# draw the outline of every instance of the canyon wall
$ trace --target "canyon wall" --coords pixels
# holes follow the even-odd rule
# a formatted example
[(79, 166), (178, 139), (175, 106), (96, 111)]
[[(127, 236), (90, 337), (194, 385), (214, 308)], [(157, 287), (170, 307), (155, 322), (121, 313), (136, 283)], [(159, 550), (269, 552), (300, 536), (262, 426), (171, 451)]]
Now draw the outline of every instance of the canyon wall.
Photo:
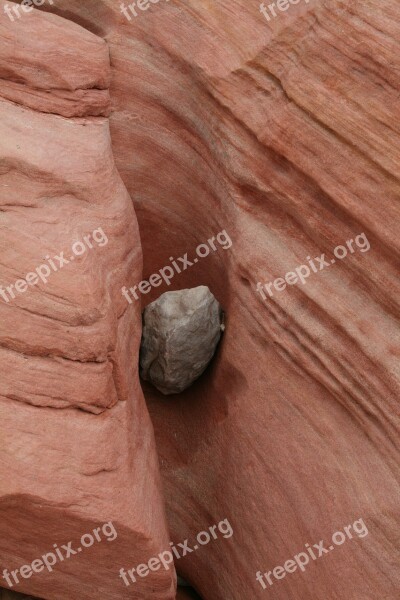
[[(0, 138), (1, 168), (0, 203), (2, 283), (6, 298), (0, 302), (0, 350), (2, 374), (0, 385), (1, 437), (0, 567), (11, 571), (52, 552), (56, 543), (63, 557), (54, 568), (9, 580), (15, 589), (53, 600), (90, 599), (101, 593), (107, 598), (144, 597), (150, 584), (154, 598), (175, 598), (175, 576), (172, 570), (153, 573), (147, 582), (138, 581), (134, 593), (120, 580), (119, 569), (153, 556), (169, 545), (153, 432), (137, 376), (138, 349), (141, 335), (140, 308), (128, 311), (120, 290), (123, 283), (133, 281), (141, 274), (142, 258), (138, 228), (131, 201), (114, 164), (108, 123), (110, 68), (108, 43), (70, 21), (36, 12), (18, 24), (0, 22), (0, 69), (2, 80)], [(108, 523), (104, 533), (99, 528), (93, 547), (87, 534)], [(18, 284), (29, 272), (31, 285)], [(62, 549), (71, 541), (73, 551)]]
[[(39, 252), (55, 254), (84, 232), (102, 226), (110, 240), (106, 247), (89, 251), (80, 265), (8, 304), (2, 303), (1, 350), (7, 375), (2, 393), (2, 487), (0, 545), (1, 566), (19, 566), (39, 547), (50, 548), (63, 529), (83, 533), (111, 519), (122, 534), (112, 543), (103, 542), (48, 576), (24, 581), (23, 590), (50, 600), (66, 599), (69, 582), (83, 590), (82, 598), (97, 598), (94, 581), (107, 589), (106, 598), (170, 598), (175, 584), (172, 572), (160, 572), (125, 589), (118, 580), (116, 566), (133, 567), (168, 547), (167, 528), (174, 543), (182, 542), (228, 518), (234, 535), (215, 539), (175, 562), (178, 573), (193, 585), (204, 600), (288, 599), (396, 600), (400, 586), (399, 575), (398, 242), (399, 202), (399, 4), (394, 0), (317, 0), (300, 3), (268, 22), (248, 0), (163, 0), (128, 20), (113, 0), (58, 0), (51, 9), (56, 17), (26, 15), (32, 32), (54, 25), (61, 35), (75, 35), (77, 55), (70, 63), (63, 53), (70, 40), (48, 53), (48, 33), (36, 36), (49, 72), (16, 80), (5, 52), (2, 78), (10, 81), (2, 95), (2, 219), (7, 218), (4, 247), (9, 271), (2, 271), (3, 286), (28, 271)], [(196, 384), (178, 396), (166, 399), (147, 383), (142, 385), (154, 428), (163, 484), (161, 496), (151, 427), (137, 376), (137, 357), (140, 335), (140, 302), (123, 299), (121, 287), (135, 285), (186, 253), (193, 259), (195, 248), (224, 230), (233, 244), (216, 250), (139, 299), (143, 307), (167, 290), (207, 285), (225, 310), (225, 332), (214, 363)], [(368, 528), (368, 536), (354, 538), (293, 573), (260, 585), (255, 573), (269, 572), (312, 544), (325, 540), (360, 518)], [(310, 273), (292, 286), (283, 278), (304, 264)], [(70, 78), (53, 82), (58, 65), (70, 64)], [(14, 36), (19, 22), (0, 30), (1, 37)], [(36, 90), (65, 90), (45, 97)], [(22, 557), (21, 540), (29, 544)]]

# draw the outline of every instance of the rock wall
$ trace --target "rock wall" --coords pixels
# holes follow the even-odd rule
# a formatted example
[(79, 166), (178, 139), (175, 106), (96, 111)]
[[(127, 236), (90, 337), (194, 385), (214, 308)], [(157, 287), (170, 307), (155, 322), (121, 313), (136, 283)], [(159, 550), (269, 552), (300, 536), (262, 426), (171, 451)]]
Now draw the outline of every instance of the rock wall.
[[(131, 201), (114, 164), (108, 123), (110, 68), (108, 43), (68, 20), (34, 11), (18, 23), (0, 21), (0, 72), (2, 77), (0, 139), (1, 169), (0, 202), (2, 285), (11, 289), (0, 303), (0, 351), (2, 374), (0, 385), (1, 441), (0, 480), (0, 571), (19, 568), (71, 541), (76, 550), (81, 537), (111, 521), (117, 532), (116, 540), (103, 536), (79, 555), (60, 560), (55, 568), (12, 581), (14, 589), (53, 600), (98, 598), (99, 589), (105, 598), (144, 597), (150, 584), (154, 598), (175, 598), (175, 576), (172, 570), (155, 572), (144, 584), (138, 581), (134, 595), (119, 577), (119, 569), (157, 554), (169, 545), (153, 433), (136, 372), (141, 331), (139, 306), (129, 312), (119, 290), (123, 283), (132, 281), (141, 274), (142, 262), (138, 228)], [(33, 272), (38, 281), (30, 285), (10, 285)]]
[[(394, 0), (316, 0), (294, 6), (268, 23), (255, 5), (244, 0), (160, 2), (128, 22), (113, 0), (58, 0), (52, 11), (105, 39), (111, 54), (111, 141), (115, 165), (134, 203), (145, 264), (141, 274), (138, 235), (127, 195), (113, 167), (107, 127), (106, 84), (97, 85), (104, 48), (97, 40), (98, 55), (86, 72), (86, 88), (96, 88), (95, 101), (58, 97), (50, 102), (86, 118), (96, 111), (85, 131), (70, 124), (63, 149), (37, 150), (41, 131), (53, 130), (57, 116), (30, 113), (23, 137), (29, 180), (15, 147), (7, 147), (8, 164), (1, 183), (36, 190), (23, 200), (22, 213), (41, 197), (46, 220), (35, 215), (35, 229), (57, 252), (68, 243), (61, 233), (68, 226), (73, 237), (76, 210), (101, 213), (101, 222), (87, 212), (89, 230), (107, 222), (120, 243), (86, 258), (90, 284), (84, 291), (66, 277), (37, 292), (37, 307), (0, 306), (13, 320), (0, 345), (20, 374), (3, 390), (4, 473), (16, 472), (14, 481), (1, 485), (8, 526), (1, 520), (0, 544), (6, 545), (7, 565), (18, 564), (16, 526), (28, 510), (42, 531), (41, 548), (55, 539), (48, 526), (60, 512), (80, 531), (89, 531), (88, 522), (113, 519), (126, 529), (126, 547), (135, 552), (121, 566), (146, 562), (147, 550), (161, 547), (166, 538), (151, 429), (137, 380), (136, 363), (139, 340), (139, 302), (124, 303), (118, 287), (136, 284), (170, 263), (225, 229), (233, 242), (228, 250), (221, 248), (142, 298), (143, 306), (167, 290), (207, 284), (226, 312), (226, 332), (215, 362), (199, 382), (170, 402), (148, 385), (142, 384), (155, 430), (171, 538), (177, 544), (227, 517), (235, 533), (228, 540), (221, 537), (176, 562), (177, 571), (207, 600), (301, 599), (396, 600), (398, 593), (399, 454), (398, 367), (398, 199), (399, 195), (398, 70), (399, 4)], [(348, 541), (331, 553), (264, 588), (256, 579), (256, 572), (264, 573), (362, 517), (369, 536)], [(79, 380), (100, 356), (104, 370), (91, 368), (93, 385), (77, 398), (68, 386), (56, 394), (48, 375), (38, 378), (47, 388), (31, 398), (31, 367), (61, 373), (63, 356)], [(140, 580), (144, 590), (120, 587), (107, 597), (168, 598), (173, 581), (166, 573), (155, 592), (149, 578)], [(66, 597), (67, 576), (61, 570), (36, 587), (27, 579), (24, 590), (54, 600)], [(12, 75), (2, 114), (6, 141), (22, 118)], [(98, 597), (92, 586), (101, 563), (83, 563), (83, 555), (71, 570), (74, 585), (84, 581), (85, 598)], [(303, 264), (311, 271), (303, 282), (258, 293), (255, 285), (277, 281)], [(333, 249), (363, 234), (369, 243), (332, 264)], [(61, 169), (64, 160), (70, 178), (63, 172), (44, 189), (43, 179), (30, 173)], [(32, 263), (17, 264), (2, 282), (13, 280)], [(326, 268), (308, 261), (323, 254), (330, 259)], [(110, 378), (104, 348), (120, 377)], [(138, 521), (148, 543), (138, 543)], [(30, 111), (44, 101), (30, 98)], [(40, 318), (43, 338), (33, 329)], [(33, 235), (23, 219), (18, 227)], [(110, 585), (106, 571), (100, 585)], [(31, 237), (25, 252), (34, 252)], [(80, 44), (87, 39), (79, 29)]]

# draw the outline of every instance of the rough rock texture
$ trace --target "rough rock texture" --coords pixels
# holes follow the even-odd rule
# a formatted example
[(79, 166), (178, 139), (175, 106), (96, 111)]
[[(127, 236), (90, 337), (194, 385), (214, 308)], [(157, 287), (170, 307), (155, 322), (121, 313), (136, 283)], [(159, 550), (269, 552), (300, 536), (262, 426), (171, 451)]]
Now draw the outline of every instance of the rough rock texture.
[(119, 536), (113, 541), (103, 541), (56, 565), (51, 573), (46, 570), (20, 582), (15, 589), (51, 600), (88, 600), (102, 595), (108, 599), (145, 597), (149, 585), (154, 598), (169, 600), (175, 597), (174, 571), (159, 571), (136, 583), (135, 589), (127, 588), (118, 575), (121, 567), (129, 568), (169, 546), (153, 434), (138, 380), (137, 367), (140, 338), (140, 307), (128, 311), (119, 289), (128, 281), (132, 283), (141, 274), (141, 253), (137, 224), (129, 196), (114, 165), (108, 119), (100, 115), (99, 104), (107, 105), (110, 69), (108, 43), (74, 23), (35, 11), (12, 24), (3, 14), (4, 3), (0, 1), (0, 73), (11, 85), (0, 86), (0, 250), (1, 254), (0, 285), (8, 286), (64, 250), (70, 260), (72, 245), (101, 226), (109, 243), (96, 245), (42, 282), (7, 300), (0, 299), (0, 426), (0, 572), (30, 563), (53, 549), (53, 543), (78, 545), (81, 536), (112, 520)]
[(195, 288), (163, 293), (157, 300), (147, 306), (143, 314), (143, 330), (140, 357), (141, 377), (150, 382), (164, 394), (173, 394), (181, 392), (186, 389), (203, 373), (213, 356), (221, 336), (221, 309), (218, 302), (206, 286), (199, 286)]
[[(114, 0), (58, 0), (51, 9), (107, 39), (112, 61), (110, 136), (117, 168), (134, 202), (141, 232), (145, 278), (165, 265), (171, 255), (181, 256), (225, 227), (234, 242), (230, 252), (216, 252), (179, 276), (179, 288), (208, 285), (228, 314), (227, 333), (209, 374), (170, 403), (148, 386), (146, 394), (156, 432), (172, 539), (179, 542), (228, 516), (235, 532), (231, 539), (219, 539), (180, 560), (179, 570), (205, 600), (289, 599), (306, 600), (397, 600), (399, 587), (399, 342), (397, 318), (399, 313), (399, 64), (400, 6), (397, 0), (311, 0), (294, 6), (269, 23), (259, 13), (259, 3), (246, 0), (176, 0), (158, 3), (128, 23)], [(109, 507), (131, 506), (131, 522), (140, 522), (132, 514), (142, 506), (142, 523), (162, 523), (153, 465), (150, 428), (132, 367), (139, 344), (138, 310), (134, 304), (118, 327), (120, 348), (131, 339), (132, 347), (119, 361), (132, 385), (127, 402), (120, 401), (97, 416), (75, 409), (40, 408), (10, 397), (2, 399), (6, 440), (1, 450), (3, 508), (8, 496), (11, 508), (0, 521), (0, 546), (17, 555), (17, 531), (33, 495), (50, 498), (43, 511), (40, 548), (53, 543), (53, 521), (45, 514), (55, 503), (70, 515), (78, 510), (86, 530), (88, 515), (110, 515)], [(86, 260), (91, 278), (87, 293), (64, 277), (49, 299), (50, 283), (25, 307), (1, 307), (1, 346), (16, 353), (58, 355), (61, 343), (78, 357), (90, 355), (90, 348), (114, 347), (116, 327), (110, 326), (103, 335), (81, 319), (101, 305), (103, 281)], [(42, 133), (33, 139), (30, 127), (22, 129), (30, 164), (42, 160), (42, 170), (23, 169), (15, 146), (8, 151), (20, 185), (39, 194), (53, 157), (77, 157), (69, 178), (51, 179), (51, 189), (40, 196), (47, 209), (32, 222), (21, 218), (19, 229), (33, 227), (51, 241), (51, 220), (73, 229), (79, 205), (115, 214), (107, 173), (100, 170), (91, 180), (86, 157), (106, 146), (93, 141), (48, 149), (36, 146), (47, 130), (32, 118), (24, 123)], [(265, 592), (255, 580), (256, 571), (269, 571), (303, 549), (305, 543), (318, 543), (361, 516), (369, 527), (368, 537), (347, 542), (311, 565), (306, 572), (289, 574)], [(362, 232), (367, 234), (372, 250), (353, 255), (309, 279), (305, 285), (294, 285), (264, 301), (255, 291), (255, 283), (271, 281), (305, 262), (306, 256), (319, 256)], [(137, 236), (125, 234), (127, 218), (118, 236), (125, 260), (118, 256), (124, 286), (140, 280), (139, 259), (125, 271), (128, 257), (138, 254)], [(90, 570), (81, 557), (68, 577), (48, 576), (46, 598), (64, 598), (69, 580), (87, 580)], [(71, 364), (77, 390), (88, 393), (81, 364)], [(31, 210), (29, 194), (20, 208), (12, 198), (12, 218)], [(74, 323), (64, 326), (58, 311), (79, 313)], [(89, 478), (81, 475), (92, 462), (101, 472)], [(148, 579), (142, 598), (158, 597)], [(85, 587), (85, 598), (99, 598), (96, 589)], [(98, 583), (103, 571), (92, 568), (91, 581)], [(2, 281), (18, 275), (6, 271), (2, 258)], [(33, 579), (25, 581), (25, 589), (35, 592)], [(20, 371), (16, 380), (29, 379), (29, 371)], [(9, 172), (1, 181), (13, 190)], [(136, 418), (124, 420), (129, 405)], [(39, 114), (40, 123), (57, 117)], [(42, 314), (48, 301), (55, 312)], [(10, 255), (11, 233), (4, 247)], [(142, 546), (133, 543), (135, 558)], [(21, 245), (20, 232), (11, 241)], [(68, 187), (73, 173), (77, 185)]]

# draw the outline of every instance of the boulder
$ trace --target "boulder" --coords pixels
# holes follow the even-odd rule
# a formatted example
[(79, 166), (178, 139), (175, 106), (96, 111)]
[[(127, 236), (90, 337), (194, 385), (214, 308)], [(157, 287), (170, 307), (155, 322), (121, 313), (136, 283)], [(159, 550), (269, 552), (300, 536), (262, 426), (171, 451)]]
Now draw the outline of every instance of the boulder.
[(140, 360), (142, 378), (151, 382), (160, 391), (166, 395), (179, 393), (186, 389), (203, 373), (213, 356), (221, 336), (222, 314), (221, 307), (207, 286), (199, 286), (195, 288), (166, 292), (146, 307), (143, 316), (143, 331)]

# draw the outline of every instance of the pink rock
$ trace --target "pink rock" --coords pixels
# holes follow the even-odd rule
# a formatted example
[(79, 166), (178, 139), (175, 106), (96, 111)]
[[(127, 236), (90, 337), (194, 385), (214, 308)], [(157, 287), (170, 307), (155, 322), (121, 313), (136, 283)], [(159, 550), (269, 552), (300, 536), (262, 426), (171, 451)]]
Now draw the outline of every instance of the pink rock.
[[(137, 224), (129, 196), (114, 165), (107, 118), (99, 113), (99, 97), (107, 99), (110, 73), (107, 43), (71, 22), (35, 11), (14, 24), (2, 18), (0, 33), (0, 72), (11, 81), (0, 103), (0, 152), (2, 157), (0, 190), (1, 262), (0, 285), (10, 290), (0, 302), (0, 357), (3, 372), (0, 384), (1, 444), (0, 477), (0, 568), (13, 571), (72, 541), (76, 552), (84, 535), (110, 522), (118, 534), (114, 540), (103, 537), (78, 555), (59, 560), (51, 572), (46, 569), (25, 578), (17, 573), (13, 589), (51, 600), (92, 599), (101, 594), (107, 598), (131, 598), (153, 589), (153, 598), (170, 599), (175, 598), (175, 576), (173, 570), (155, 572), (127, 587), (119, 576), (120, 567), (128, 569), (166, 549), (168, 540), (152, 429), (136, 374), (140, 336), (140, 308), (127, 311), (120, 287), (140, 276), (141, 254)], [(49, 275), (33, 285), (14, 284), (45, 263)], [(84, 92), (87, 100), (75, 114), (86, 114), (85, 118), (70, 118), (69, 104), (81, 106)], [(50, 99), (41, 112), (35, 110), (46, 96)], [(68, 101), (57, 103), (63, 95), (58, 88), (68, 91)], [(69, 264), (57, 263), (62, 251)], [(29, 100), (40, 90), (38, 104)]]
[[(116, 166), (135, 205), (144, 257), (144, 269), (141, 273), (138, 235), (127, 195), (112, 164), (106, 117), (108, 64), (104, 60), (105, 43), (93, 42), (90, 59), (83, 61), (88, 32), (76, 37), (76, 61), (54, 59), (54, 80), (48, 73), (35, 77), (28, 57), (23, 82), (6, 73), (13, 51), (4, 52), (2, 78), (10, 79), (3, 93), (0, 145), (7, 167), (1, 171), (1, 225), (9, 218), (1, 240), (1, 282), (8, 284), (35, 266), (44, 242), (52, 253), (69, 247), (73, 232), (91, 231), (100, 225), (117, 243), (87, 254), (79, 266), (6, 306), (1, 304), (1, 357), (4, 361), (1, 475), (0, 566), (17, 567), (71, 531), (78, 537), (110, 518), (117, 524), (120, 564), (114, 554), (117, 542), (99, 544), (50, 575), (24, 581), (24, 590), (52, 599), (98, 598), (97, 589), (107, 589), (106, 597), (170, 598), (174, 578), (161, 571), (134, 587), (124, 588), (114, 570), (136, 566), (168, 543), (160, 496), (152, 434), (136, 375), (140, 327), (138, 302), (128, 306), (120, 294), (120, 285), (133, 286), (167, 264), (226, 228), (234, 243), (231, 250), (216, 252), (175, 278), (171, 289), (208, 285), (227, 313), (224, 341), (208, 373), (172, 403), (143, 385), (155, 429), (172, 540), (180, 542), (228, 517), (235, 532), (230, 539), (219, 537), (179, 561), (178, 572), (195, 586), (203, 600), (289, 599), (395, 600), (398, 595), (399, 416), (398, 405), (398, 164), (398, 4), (395, 0), (360, 2), (301, 2), (267, 23), (256, 1), (221, 0), (217, 3), (161, 1), (128, 22), (112, 0), (58, 0), (53, 11), (105, 37), (111, 56), (111, 137)], [(269, 572), (319, 540), (327, 541), (361, 517), (369, 529), (366, 538), (355, 536), (301, 571), (286, 575), (265, 590), (256, 580), (256, 572)], [(352, 254), (307, 279), (263, 299), (256, 291), (256, 282), (271, 283), (314, 257), (332, 256), (332, 249), (365, 232), (372, 249)], [(10, 104), (24, 100), (26, 106), (65, 116), (85, 115), (84, 121), (36, 113)], [(66, 37), (79, 30), (63, 21), (39, 19), (32, 29), (62, 21)], [(143, 299), (145, 305), (167, 289), (160, 287)], [(50, 61), (43, 50), (39, 64)], [(51, 89), (48, 103), (41, 94)], [(111, 561), (98, 553), (111, 552)]]

